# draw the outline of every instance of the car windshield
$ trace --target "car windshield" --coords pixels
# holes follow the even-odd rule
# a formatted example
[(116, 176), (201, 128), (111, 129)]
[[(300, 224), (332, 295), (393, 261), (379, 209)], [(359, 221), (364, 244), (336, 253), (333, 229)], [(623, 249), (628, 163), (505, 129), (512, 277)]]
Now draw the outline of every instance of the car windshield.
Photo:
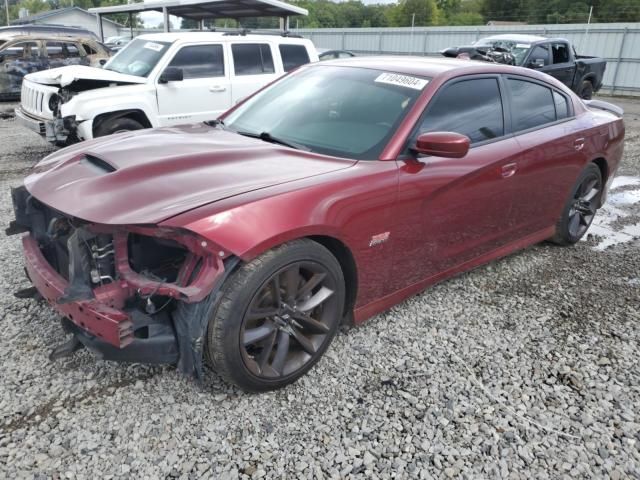
[(428, 82), (425, 78), (362, 68), (327, 66), (314, 66), (305, 68), (285, 78), (252, 98), (225, 118), (225, 127), (242, 134), (259, 137), (266, 141), (287, 144), (323, 154), (354, 159), (377, 159), (396, 129)]
[(143, 77), (147, 77), (154, 67), (167, 50), (170, 44), (169, 42), (164, 42), (139, 39), (135, 39), (120, 51), (105, 64), (104, 69), (114, 71), (119, 73)]
[(507, 40), (501, 39), (499, 40), (488, 38), (476, 41), (473, 46), (488, 46), (494, 48), (500, 48), (507, 51), (513, 55), (515, 59), (515, 63), (517, 66), (521, 66), (531, 45), (529, 43), (519, 42), (512, 40)]

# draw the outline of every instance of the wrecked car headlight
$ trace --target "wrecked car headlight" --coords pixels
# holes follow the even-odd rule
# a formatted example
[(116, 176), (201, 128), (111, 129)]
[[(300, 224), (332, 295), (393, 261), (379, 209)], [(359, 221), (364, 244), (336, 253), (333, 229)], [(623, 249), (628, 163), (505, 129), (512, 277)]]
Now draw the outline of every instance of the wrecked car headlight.
[(58, 94), (54, 94), (49, 98), (48, 105), (49, 109), (55, 114), (57, 114), (57, 111), (61, 102), (61, 98)]

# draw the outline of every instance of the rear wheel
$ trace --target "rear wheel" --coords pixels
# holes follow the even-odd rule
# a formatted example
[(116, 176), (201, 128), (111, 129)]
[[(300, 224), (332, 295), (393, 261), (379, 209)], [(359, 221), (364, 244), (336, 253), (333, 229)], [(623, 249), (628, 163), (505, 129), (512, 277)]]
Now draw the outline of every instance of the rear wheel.
[(106, 119), (97, 127), (94, 136), (98, 137), (130, 131), (139, 130), (145, 128), (141, 123), (131, 118), (125, 117), (120, 117), (113, 119)]
[(312, 367), (327, 349), (341, 322), (344, 304), (345, 290), (343, 274), (338, 262), (326, 248), (310, 240), (298, 240), (277, 247), (240, 268), (224, 285), (222, 299), (209, 322), (206, 351), (207, 359), (213, 368), (226, 380), (248, 391), (264, 391), (282, 387), (295, 381)]
[(593, 95), (593, 84), (588, 80), (584, 80), (581, 85), (578, 93), (581, 99), (586, 100), (591, 100)]
[(568, 245), (576, 243), (585, 234), (592, 222), (600, 203), (603, 191), (602, 175), (598, 166), (591, 162), (581, 173), (572, 190), (571, 196), (566, 204), (561, 217), (556, 227), (556, 232), (551, 241), (561, 245)]

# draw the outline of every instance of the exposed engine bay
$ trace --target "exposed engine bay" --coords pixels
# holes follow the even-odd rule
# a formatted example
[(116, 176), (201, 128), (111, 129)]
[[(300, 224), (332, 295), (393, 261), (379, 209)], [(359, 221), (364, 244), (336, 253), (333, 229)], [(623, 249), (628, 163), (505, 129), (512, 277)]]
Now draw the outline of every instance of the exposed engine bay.
[(180, 371), (202, 378), (202, 349), (206, 320), (195, 318), (193, 305), (203, 301), (214, 289), (225, 270), (222, 259), (193, 234), (155, 227), (116, 227), (93, 224), (67, 216), (39, 202), (23, 186), (12, 191), (16, 219), (7, 230), (7, 234), (31, 232), (23, 237), (27, 274), (37, 290), (63, 317), (64, 330), (73, 334), (72, 339), (52, 352), (51, 359), (67, 355), (84, 346), (104, 359), (136, 362), (177, 364)]
[(498, 46), (485, 45), (472, 46), (450, 47), (440, 52), (444, 57), (476, 60), (509, 65), (516, 65), (516, 58), (509, 50)]

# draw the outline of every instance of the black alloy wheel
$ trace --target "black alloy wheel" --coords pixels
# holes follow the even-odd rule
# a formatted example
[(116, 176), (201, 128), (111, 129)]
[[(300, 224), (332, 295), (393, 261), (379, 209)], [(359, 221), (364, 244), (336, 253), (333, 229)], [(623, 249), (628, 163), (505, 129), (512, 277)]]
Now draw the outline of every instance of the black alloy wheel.
[(208, 363), (226, 380), (248, 391), (265, 391), (282, 387), (293, 382), (305, 373), (319, 360), (330, 344), (341, 323), (344, 313), (345, 292), (344, 277), (339, 262), (325, 247), (310, 239), (300, 239), (283, 244), (242, 265), (225, 282), (222, 288), (222, 297), (212, 310), (209, 322), (205, 352)]
[(335, 280), (330, 276), (322, 265), (305, 261), (293, 263), (279, 270), (268, 279), (254, 297), (244, 317), (241, 332), (241, 344), (243, 359), (246, 366), (254, 376), (266, 378), (278, 378), (294, 374), (315, 358), (331, 331), (334, 323), (339, 320), (334, 294), (337, 288)]
[(580, 239), (590, 226), (597, 211), (602, 188), (600, 176), (593, 174), (583, 180), (576, 192), (574, 198), (569, 214), (568, 230), (571, 237)]
[(570, 197), (565, 206), (561, 217), (556, 227), (556, 232), (554, 236), (551, 240), (556, 243), (562, 245), (568, 245), (573, 244), (580, 240), (585, 234), (590, 226), (601, 203), (603, 191), (603, 184), (602, 175), (598, 166), (591, 162), (581, 173), (574, 186)]

